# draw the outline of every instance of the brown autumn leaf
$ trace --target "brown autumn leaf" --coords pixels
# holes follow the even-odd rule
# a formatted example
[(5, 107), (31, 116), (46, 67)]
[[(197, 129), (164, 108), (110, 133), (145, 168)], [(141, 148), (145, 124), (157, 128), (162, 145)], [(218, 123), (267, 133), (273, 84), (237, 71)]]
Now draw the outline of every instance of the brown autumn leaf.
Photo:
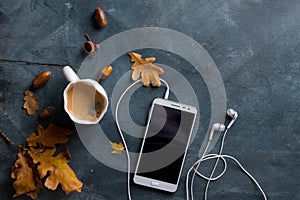
[(33, 147), (40, 146), (38, 147), (43, 147), (43, 146), (47, 147), (54, 148), (56, 144), (63, 144), (67, 142), (68, 140), (68, 135), (70, 135), (74, 132), (73, 131), (68, 129), (62, 128), (53, 124), (51, 124), (45, 129), (40, 125), (37, 126), (37, 133), (32, 133), (26, 140), (28, 146)]
[(130, 56), (130, 60), (133, 64), (132, 63), (131, 69), (133, 70), (132, 77), (134, 81), (140, 78), (141, 76), (141, 80), (144, 86), (148, 87), (150, 83), (154, 86), (158, 86), (158, 88), (161, 84), (161, 82), (159, 76), (163, 74), (164, 70), (161, 68), (153, 64), (153, 62), (157, 59), (154, 57), (146, 58), (142, 58), (142, 55), (134, 52), (129, 52), (128, 55)]
[(25, 104), (24, 102), (23, 108), (27, 110), (27, 112), (30, 116), (31, 115), (37, 114), (36, 113), (39, 108), (39, 105), (37, 101), (37, 96), (34, 95), (32, 91), (26, 90), (25, 93), (25, 98), (24, 96)]
[(71, 156), (67, 148), (54, 157), (53, 156), (56, 149), (55, 148), (51, 149), (47, 149), (41, 153), (34, 153), (31, 151), (27, 151), (32, 158), (34, 163), (38, 164), (38, 168), (39, 175), (41, 179), (47, 177), (44, 184), (48, 189), (55, 190), (60, 183), (65, 193), (68, 194), (71, 192), (81, 192), (83, 184), (80, 180), (78, 180), (74, 172), (67, 163), (71, 160)]
[(113, 142), (110, 141), (110, 144), (113, 149), (112, 153), (115, 154), (121, 154), (124, 149), (125, 149), (123, 143), (122, 142), (118, 143), (120, 144)]
[(39, 191), (42, 186), (42, 184), (39, 178), (38, 179), (38, 174), (31, 160), (27, 157), (26, 156), (24, 151), (19, 151), (18, 155), (18, 159), (12, 167), (11, 178), (16, 179), (14, 183), (13, 182), (13, 186), (16, 192), (13, 196), (13, 198), (17, 197), (21, 195), (26, 194), (32, 198), (32, 199), (36, 199), (38, 195)]
[(128, 52), (129, 57), (130, 55), (130, 61), (134, 64), (131, 67), (132, 70), (136, 68), (135, 67), (145, 64), (153, 63), (156, 59), (155, 57), (143, 58), (142, 59), (142, 55), (134, 52)]

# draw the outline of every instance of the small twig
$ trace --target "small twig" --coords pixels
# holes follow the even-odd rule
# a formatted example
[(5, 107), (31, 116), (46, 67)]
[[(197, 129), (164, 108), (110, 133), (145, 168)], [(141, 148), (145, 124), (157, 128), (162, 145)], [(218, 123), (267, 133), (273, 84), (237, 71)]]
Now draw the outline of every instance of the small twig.
[(7, 143), (15, 147), (17, 147), (17, 146), (11, 139), (10, 140), (6, 134), (4, 134), (0, 129), (0, 135), (4, 138)]

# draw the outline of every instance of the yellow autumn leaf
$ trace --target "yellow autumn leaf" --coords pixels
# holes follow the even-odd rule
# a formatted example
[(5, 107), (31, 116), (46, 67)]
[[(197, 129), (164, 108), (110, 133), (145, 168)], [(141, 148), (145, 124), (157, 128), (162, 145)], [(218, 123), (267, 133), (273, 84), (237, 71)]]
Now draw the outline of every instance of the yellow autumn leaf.
[(121, 154), (124, 149), (125, 149), (122, 142), (118, 143), (112, 142), (110, 140), (110, 144), (113, 150), (112, 153), (115, 154)]
[(70, 135), (74, 132), (73, 131), (68, 129), (62, 128), (53, 124), (51, 124), (45, 129), (40, 125), (38, 125), (37, 129), (37, 133), (32, 133), (26, 140), (28, 146), (40, 146), (40, 147), (44, 146), (54, 148), (56, 144), (63, 144), (67, 142), (68, 140), (68, 135)]
[(141, 76), (141, 80), (144, 86), (148, 87), (150, 83), (154, 86), (161, 86), (160, 76), (164, 73), (163, 69), (153, 64), (153, 62), (157, 59), (154, 57), (146, 58), (142, 58), (142, 55), (139, 54), (134, 52), (129, 52), (128, 55), (130, 56), (130, 60), (133, 64), (132, 63), (131, 69), (133, 70), (132, 77), (134, 81), (140, 78)]
[(32, 157), (34, 164), (38, 164), (38, 168), (39, 175), (41, 179), (47, 177), (44, 184), (48, 189), (55, 190), (59, 184), (60, 184), (65, 193), (68, 194), (71, 192), (81, 192), (83, 184), (80, 180), (78, 180), (74, 172), (67, 163), (71, 160), (71, 156), (68, 150), (66, 149), (59, 153), (58, 155), (54, 156), (55, 148), (51, 149), (47, 149), (41, 153), (35, 153), (29, 150), (28, 153)]
[(130, 60), (133, 64), (132, 63), (131, 69), (134, 70), (135, 68), (135, 67), (145, 64), (153, 63), (156, 59), (155, 57), (143, 58), (142, 59), (142, 55), (134, 52), (128, 52), (129, 57), (130, 55)]

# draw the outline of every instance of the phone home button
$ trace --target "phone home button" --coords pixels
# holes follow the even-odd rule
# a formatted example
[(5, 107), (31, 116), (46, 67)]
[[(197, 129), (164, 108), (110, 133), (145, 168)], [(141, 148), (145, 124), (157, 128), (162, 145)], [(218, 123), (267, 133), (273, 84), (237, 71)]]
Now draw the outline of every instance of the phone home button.
[(158, 182), (152, 181), (150, 184), (153, 186), (159, 186), (160, 184)]

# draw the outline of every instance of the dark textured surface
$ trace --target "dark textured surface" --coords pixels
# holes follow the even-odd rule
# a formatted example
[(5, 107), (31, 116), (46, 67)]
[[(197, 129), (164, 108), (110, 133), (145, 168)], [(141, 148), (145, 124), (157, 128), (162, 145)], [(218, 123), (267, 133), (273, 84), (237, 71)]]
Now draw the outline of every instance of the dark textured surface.
[[(239, 111), (240, 117), (226, 140), (224, 152), (235, 156), (259, 182), (265, 190), (269, 199), (279, 200), (284, 199), (300, 199), (299, 185), (300, 149), (300, 117), (300, 2), (296, 0), (283, 1), (279, 0), (230, 0), (208, 1), (183, 0), (169, 1), (158, 0), (132, 1), (123, 0), (111, 1), (84, 1), (13, 0), (0, 2), (0, 129), (4, 132), (16, 143), (22, 143), (28, 135), (34, 131), (38, 121), (38, 116), (28, 116), (22, 108), (24, 90), (29, 87), (33, 78), (43, 70), (51, 70), (53, 76), (46, 86), (36, 91), (41, 107), (54, 104), (57, 109), (56, 115), (49, 120), (73, 129), (73, 125), (63, 110), (62, 92), (67, 83), (62, 74), (62, 66), (71, 64), (77, 71), (86, 54), (82, 51), (82, 45), (85, 40), (83, 36), (86, 32), (99, 43), (112, 35), (134, 28), (154, 26), (177, 30), (189, 36), (201, 44), (208, 51), (221, 73), (225, 86), (228, 105)], [(73, 193), (67, 196), (59, 189), (53, 192), (43, 188), (38, 199), (126, 199), (126, 174), (105, 166), (91, 156), (82, 144), (77, 134), (74, 134), (67, 145), (72, 155), (70, 164), (84, 185), (81, 193)], [(236, 165), (230, 162), (228, 171), (222, 179), (212, 184), (210, 188), (209, 199), (260, 199), (261, 195), (245, 175), (240, 172)], [(180, 186), (174, 195), (132, 185), (132, 199), (185, 199), (184, 178), (187, 168), (196, 160), (202, 137), (190, 147)], [(16, 151), (8, 146), (4, 140), (0, 139), (0, 199), (10, 199), (14, 193), (10, 176), (11, 166), (16, 158)], [(101, 6), (106, 12), (108, 20), (108, 26), (102, 29), (97, 29), (92, 19), (92, 13), (97, 6)], [(184, 60), (176, 57), (164, 60), (163, 51), (156, 55), (162, 63), (168, 63), (180, 70), (184, 68)], [(199, 199), (203, 198), (204, 182), (196, 180), (195, 196)], [(110, 83), (115, 83), (121, 70), (114, 68), (114, 74), (104, 84), (110, 94)], [(146, 113), (138, 113), (134, 120), (141, 125), (146, 117)], [(124, 56), (116, 61), (129, 69), (128, 57)], [(199, 77), (191, 74), (189, 81), (195, 83)], [(208, 124), (207, 118), (201, 118), (203, 124)], [(136, 97), (142, 96), (143, 91), (138, 91)], [(28, 197), (22, 196), (17, 199), (28, 199)], [(202, 114), (209, 117), (210, 112)], [(207, 90), (203, 94), (208, 98)], [(118, 135), (108, 137), (116, 139)], [(202, 165), (207, 170), (209, 165)], [(138, 100), (132, 100), (133, 105)], [(141, 110), (148, 106), (141, 106)], [(149, 55), (147, 50), (144, 55)], [(44, 121), (45, 126), (49, 121)]]

